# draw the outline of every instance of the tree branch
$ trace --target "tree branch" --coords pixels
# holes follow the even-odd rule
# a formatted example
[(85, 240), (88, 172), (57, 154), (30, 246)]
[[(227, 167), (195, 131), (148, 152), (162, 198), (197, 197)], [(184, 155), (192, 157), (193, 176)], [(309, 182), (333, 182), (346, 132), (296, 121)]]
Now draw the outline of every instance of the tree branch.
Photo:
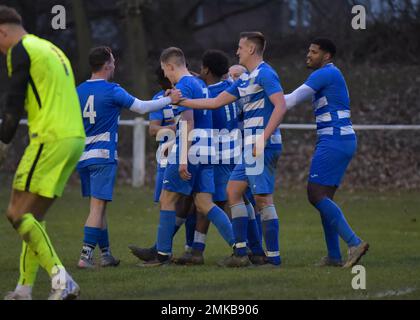
[(317, 1), (315, 1), (311, 0), (310, 3), (313, 8), (317, 11), (319, 15), (324, 17), (327, 21), (328, 23), (332, 23), (332, 19), (331, 18), (327, 13), (326, 10), (325, 12), (321, 6), (320, 7)]
[(277, 0), (264, 0), (266, 1), (261, 1), (253, 5), (247, 6), (247, 7), (235, 10), (232, 11), (222, 15), (215, 19), (201, 25), (193, 27), (192, 30), (194, 32), (211, 26), (223, 21), (228, 18), (237, 15), (244, 13), (248, 11), (262, 7), (267, 5)]
[(195, 4), (191, 6), (191, 7), (184, 16), (181, 20), (184, 25), (188, 25), (188, 20), (195, 14), (199, 7), (203, 4), (204, 0), (198, 0)]

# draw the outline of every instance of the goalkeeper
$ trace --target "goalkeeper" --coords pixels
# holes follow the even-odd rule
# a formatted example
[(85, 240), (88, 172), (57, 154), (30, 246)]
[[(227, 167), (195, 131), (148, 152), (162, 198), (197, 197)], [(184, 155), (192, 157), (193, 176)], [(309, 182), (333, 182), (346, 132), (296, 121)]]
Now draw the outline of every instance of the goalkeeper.
[(0, 51), (7, 56), (8, 75), (10, 84), (2, 117), (3, 121), (0, 128), (0, 140), (7, 144), (11, 142), (25, 110), (27, 110), (30, 142), (20, 162), (14, 178), (10, 202), (7, 211), (7, 217), (24, 242), (20, 262), (20, 277), (16, 289), (4, 298), (8, 300), (16, 300), (31, 299), (32, 290), (39, 265), (47, 271), (52, 280), (52, 289), (49, 299), (55, 300), (74, 299), (79, 295), (79, 286), (66, 271), (53, 246), (45, 228), (44, 216), (56, 198), (61, 196), (67, 181), (83, 152), (85, 136), (79, 104), (71, 64), (63, 52), (52, 43), (26, 32), (22, 25), (21, 16), (12, 8), (0, 5)]

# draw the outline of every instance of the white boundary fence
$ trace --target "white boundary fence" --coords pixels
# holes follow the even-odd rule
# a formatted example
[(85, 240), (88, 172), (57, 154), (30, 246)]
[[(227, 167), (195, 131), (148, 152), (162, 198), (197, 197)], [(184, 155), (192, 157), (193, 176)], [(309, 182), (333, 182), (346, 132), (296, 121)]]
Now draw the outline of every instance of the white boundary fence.
[[(132, 179), (132, 186), (138, 188), (144, 186), (145, 182), (146, 166), (146, 138), (148, 135), (146, 129), (150, 122), (140, 117), (133, 120), (122, 120), (118, 123), (122, 126), (126, 126), (133, 127), (133, 156)], [(358, 130), (420, 130), (420, 125), (353, 125), (353, 129)], [(312, 130), (316, 129), (316, 124), (282, 124), (279, 129), (294, 130)], [(27, 124), (27, 120), (22, 120), (20, 124)], [(0, 124), (2, 121), (0, 118)]]
[[(137, 118), (134, 120), (121, 120), (119, 125), (133, 127), (133, 156), (132, 179), (132, 187), (142, 187), (145, 183), (146, 161), (146, 138), (147, 134), (146, 129), (150, 122), (142, 118)], [(420, 130), (420, 125), (353, 125), (354, 130)], [(296, 130), (316, 130), (316, 124), (281, 124), (279, 129)]]

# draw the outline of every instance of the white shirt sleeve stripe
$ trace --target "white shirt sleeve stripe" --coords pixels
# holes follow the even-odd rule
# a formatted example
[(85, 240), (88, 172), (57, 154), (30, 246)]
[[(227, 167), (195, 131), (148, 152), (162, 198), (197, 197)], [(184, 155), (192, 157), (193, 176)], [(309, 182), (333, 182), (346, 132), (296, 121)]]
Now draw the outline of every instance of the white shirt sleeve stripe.
[(98, 142), (110, 142), (110, 132), (106, 132), (98, 135), (87, 137), (86, 136), (85, 145), (87, 145), (92, 144)]
[(110, 158), (110, 154), (109, 150), (105, 149), (92, 149), (94, 150), (90, 150), (83, 153), (79, 161), (79, 162), (82, 161), (94, 158), (108, 159)]
[(257, 127), (261, 127), (264, 126), (264, 118), (262, 117), (252, 117), (254, 118), (245, 119), (244, 122), (244, 129)]

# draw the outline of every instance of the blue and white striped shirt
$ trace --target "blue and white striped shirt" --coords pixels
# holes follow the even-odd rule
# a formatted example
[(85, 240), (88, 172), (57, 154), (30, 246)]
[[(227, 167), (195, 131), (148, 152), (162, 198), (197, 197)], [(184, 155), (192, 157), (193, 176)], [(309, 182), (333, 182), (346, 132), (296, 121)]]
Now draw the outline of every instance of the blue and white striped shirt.
[[(229, 93), (240, 99), (243, 105), (244, 131), (245, 131), (244, 144), (249, 145), (255, 143), (256, 139), (256, 135), (261, 134), (261, 131), (266, 128), (273, 111), (274, 107), (269, 98), (272, 94), (283, 92), (278, 75), (273, 68), (263, 61), (257, 68), (250, 73), (248, 72), (244, 73), (227, 91)], [(281, 149), (282, 140), (280, 130), (277, 128), (266, 144), (266, 148), (273, 149)], [(251, 129), (252, 135), (246, 133)]]
[(333, 63), (330, 63), (315, 71), (310, 75), (305, 84), (314, 90), (315, 94), (313, 100), (313, 109), (317, 125), (317, 132), (320, 139), (333, 139), (338, 140), (347, 139), (356, 139), (350, 118), (350, 101), (348, 89), (344, 78), (341, 72)]
[(82, 110), (83, 120), (86, 135), (85, 150), (80, 159), (77, 167), (80, 168), (95, 164), (109, 164), (116, 163), (118, 158), (117, 152), (118, 134), (118, 125), (120, 114), (123, 107), (129, 109), (133, 104), (136, 99), (117, 84), (101, 80), (88, 80), (80, 85), (77, 89)]
[[(238, 109), (237, 102), (232, 103), (213, 110), (212, 115), (214, 134), (214, 142), (218, 147), (216, 150), (216, 161), (212, 163), (221, 164), (234, 164), (236, 158), (240, 158), (242, 148), (241, 139), (237, 136), (241, 133), (238, 129)], [(224, 80), (208, 86), (208, 98), (214, 98), (227, 89), (232, 85), (231, 81)]]

